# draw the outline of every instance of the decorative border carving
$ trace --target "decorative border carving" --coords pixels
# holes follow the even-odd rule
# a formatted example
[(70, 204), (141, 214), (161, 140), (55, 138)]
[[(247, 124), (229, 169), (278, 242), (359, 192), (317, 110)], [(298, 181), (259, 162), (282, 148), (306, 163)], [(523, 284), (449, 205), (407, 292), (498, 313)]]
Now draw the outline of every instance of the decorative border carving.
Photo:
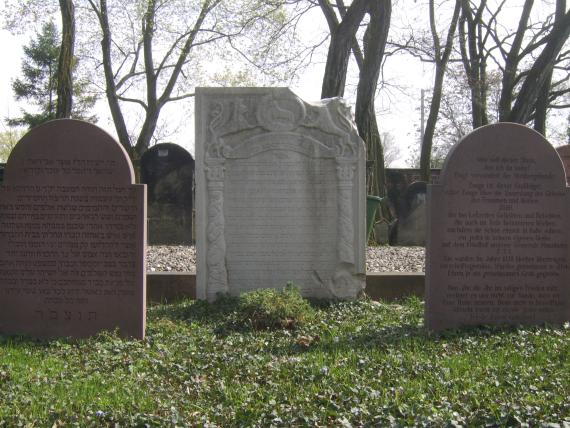
[[(364, 280), (357, 273), (356, 261), (353, 201), (356, 183), (355, 174), (357, 167), (360, 141), (357, 136), (348, 105), (339, 99), (331, 99), (316, 105), (306, 104), (287, 90), (286, 94), (262, 93), (246, 94), (229, 99), (212, 101), (208, 106), (208, 142), (205, 148), (205, 159), (207, 190), (207, 273), (206, 295), (208, 299), (214, 298), (217, 293), (229, 292), (226, 264), (225, 224), (223, 210), (224, 174), (224, 163), (226, 159), (249, 157), (267, 150), (275, 150), (282, 146), (277, 143), (287, 136), (302, 142), (298, 151), (311, 157), (335, 159), (337, 172), (338, 199), (337, 230), (338, 235), (337, 266), (333, 278), (315, 281), (335, 298), (355, 297), (347, 294), (347, 290), (364, 289)], [(310, 135), (311, 128), (326, 131), (331, 137), (320, 142)], [(232, 147), (231, 143), (238, 133), (246, 131), (251, 134), (246, 141)], [(259, 147), (263, 142), (271, 139), (270, 147)]]

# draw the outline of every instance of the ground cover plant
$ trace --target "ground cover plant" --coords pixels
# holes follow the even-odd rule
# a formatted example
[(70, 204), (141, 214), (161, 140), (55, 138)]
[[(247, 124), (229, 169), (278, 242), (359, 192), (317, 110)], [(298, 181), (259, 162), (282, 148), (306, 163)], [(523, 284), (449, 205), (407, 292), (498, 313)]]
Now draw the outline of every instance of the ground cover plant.
[[(258, 292), (239, 299), (226, 298), (215, 304), (191, 301), (149, 308), (147, 338), (143, 341), (124, 341), (109, 333), (86, 340), (39, 342), (24, 338), (0, 338), (0, 427), (33, 426), (332, 426), (511, 425), (570, 422), (570, 326), (481, 328), (430, 335), (423, 327), (423, 303), (414, 298), (394, 305), (363, 300), (357, 302), (306, 305), (291, 288), (278, 295), (279, 309), (271, 311), (266, 307), (267, 299), (276, 297), (274, 292)], [(253, 313), (258, 321), (247, 319)]]

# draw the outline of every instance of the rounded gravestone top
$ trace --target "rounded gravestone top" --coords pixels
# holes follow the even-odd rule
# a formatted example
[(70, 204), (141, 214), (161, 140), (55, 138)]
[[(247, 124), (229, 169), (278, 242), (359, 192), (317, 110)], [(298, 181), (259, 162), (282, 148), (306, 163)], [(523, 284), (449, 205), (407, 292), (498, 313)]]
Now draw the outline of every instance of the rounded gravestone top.
[[(495, 161), (503, 163), (512, 161), (513, 169), (502, 171), (506, 174), (495, 179), (533, 179), (528, 176), (538, 172), (535, 168), (540, 164), (540, 170), (543, 174), (548, 170), (549, 179), (553, 186), (565, 187), (566, 180), (561, 160), (553, 146), (539, 133), (521, 124), (503, 122), (482, 127), (475, 130), (460, 141), (451, 151), (447, 157), (442, 170), (440, 184), (449, 186), (454, 184), (456, 180), (464, 177), (467, 171), (475, 172), (480, 169), (480, 173), (491, 174), (491, 170), (486, 171), (484, 166)], [(492, 172), (497, 174), (496, 169)]]
[(153, 146), (144, 153), (141, 158), (141, 181), (148, 184), (148, 181), (169, 173), (173, 170), (188, 166), (193, 168), (194, 160), (192, 156), (185, 148), (173, 143), (161, 143)]
[(556, 150), (562, 161), (566, 172), (567, 182), (570, 183), (570, 145), (564, 145), (556, 148)]
[(86, 122), (69, 119), (60, 119), (45, 123), (31, 130), (17, 143), (8, 160), (4, 174), (4, 184), (92, 185), (112, 184), (117, 185), (134, 183), (134, 171), (126, 151), (113, 137), (97, 126)]

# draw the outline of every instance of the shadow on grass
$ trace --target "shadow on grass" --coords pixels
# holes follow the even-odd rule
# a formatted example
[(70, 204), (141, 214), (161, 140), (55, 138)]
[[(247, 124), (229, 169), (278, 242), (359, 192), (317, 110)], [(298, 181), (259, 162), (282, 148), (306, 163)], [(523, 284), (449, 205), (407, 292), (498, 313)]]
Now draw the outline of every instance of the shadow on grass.
[[(49, 348), (54, 340), (46, 339), (40, 339), (29, 336), (23, 335), (14, 335), (10, 336), (4, 335), (0, 335), (0, 347), (8, 346), (9, 347), (29, 347), (31, 346), (39, 348)], [(57, 339), (60, 340), (66, 340), (64, 339)]]
[(238, 299), (229, 297), (212, 303), (202, 300), (185, 300), (174, 304), (160, 305), (152, 307), (148, 314), (149, 319), (154, 319), (165, 318), (177, 322), (183, 321), (188, 323), (199, 322), (210, 324), (220, 321), (224, 316), (237, 310), (238, 304)]
[[(334, 352), (346, 349), (366, 349), (372, 347), (382, 349), (398, 346), (407, 343), (417, 346), (436, 344), (440, 342), (451, 343), (468, 338), (481, 338), (514, 333), (522, 327), (505, 325), (493, 326), (468, 327), (461, 329), (449, 330), (436, 334), (429, 331), (418, 320), (417, 316), (413, 316), (411, 320), (403, 320), (399, 323), (393, 321), (385, 325), (376, 324), (363, 327), (357, 332), (340, 332), (339, 337), (332, 341), (330, 337), (322, 339), (318, 335), (326, 336), (328, 332), (315, 325), (291, 329), (291, 340), (285, 341), (279, 340), (266, 348), (266, 352), (282, 354), (302, 353), (314, 351)], [(153, 309), (153, 317), (164, 317), (176, 322), (197, 323), (210, 326), (215, 335), (222, 338), (234, 333), (261, 334), (274, 332), (279, 335), (285, 329), (279, 328), (257, 329), (245, 320), (239, 309), (239, 297), (227, 297), (212, 303), (201, 301), (187, 301), (177, 305), (157, 307)], [(315, 309), (326, 310), (335, 306), (335, 302), (312, 301), (311, 306)], [(309, 346), (297, 337), (306, 336), (311, 343)], [(410, 303), (417, 306), (418, 301)]]

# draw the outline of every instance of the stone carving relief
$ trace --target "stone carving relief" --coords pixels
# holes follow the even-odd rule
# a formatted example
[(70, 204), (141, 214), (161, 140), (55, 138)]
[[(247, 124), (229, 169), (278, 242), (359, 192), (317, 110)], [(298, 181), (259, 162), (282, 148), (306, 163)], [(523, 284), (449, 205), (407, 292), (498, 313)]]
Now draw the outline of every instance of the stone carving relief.
[[(204, 236), (197, 235), (198, 255), (198, 297), (213, 300), (217, 293), (236, 293), (232, 281), (239, 282), (240, 271), (227, 268), (233, 265), (226, 241), (233, 232), (228, 230), (228, 218), (234, 214), (224, 199), (239, 200), (240, 196), (229, 195), (227, 168), (241, 177), (244, 167), (252, 170), (253, 180), (244, 179), (244, 186), (253, 186), (270, 200), (276, 192), (292, 195), (283, 208), (303, 219), (299, 227), (318, 228), (317, 220), (309, 217), (316, 210), (321, 218), (334, 221), (336, 230), (323, 230), (322, 234), (336, 243), (335, 260), (325, 262), (334, 266), (334, 272), (317, 268), (319, 258), (325, 259), (316, 242), (309, 243), (315, 247), (306, 261), (308, 270), (312, 269), (312, 284), (305, 290), (306, 284), (298, 284), (305, 295), (333, 298), (354, 298), (364, 287), (364, 191), (364, 144), (358, 137), (351, 119), (349, 107), (340, 99), (326, 100), (317, 104), (305, 103), (288, 90), (281, 88), (205, 89), (198, 90), (197, 105), (197, 171), (198, 191), (197, 200), (203, 207), (197, 214), (199, 227), (205, 230)], [(257, 231), (266, 230), (265, 222), (276, 222), (275, 227), (280, 228), (279, 219), (284, 218), (284, 228), (292, 227), (282, 215), (267, 202), (267, 210), (278, 213), (272, 218), (261, 218), (252, 230), (253, 238), (266, 242), (267, 237)], [(308, 209), (315, 199), (337, 200), (334, 208), (326, 212), (323, 208)], [(283, 162), (275, 162), (275, 173), (263, 163), (278, 153), (290, 153), (290, 156), (282, 155)], [(284, 260), (269, 261), (279, 269), (281, 263), (287, 264), (293, 243), (284, 243)], [(243, 244), (244, 252), (255, 252), (255, 245), (250, 248)], [(286, 161), (292, 170), (290, 175), (283, 169)], [(304, 178), (294, 182), (295, 171)], [(281, 287), (285, 284), (267, 284), (266, 287)], [(244, 189), (244, 198), (253, 197)], [(320, 235), (312, 235), (314, 241), (319, 241)], [(237, 211), (248, 209), (238, 205)], [(260, 259), (257, 269), (262, 270)], [(298, 210), (290, 208), (299, 204)], [(267, 176), (271, 180), (260, 180)]]

